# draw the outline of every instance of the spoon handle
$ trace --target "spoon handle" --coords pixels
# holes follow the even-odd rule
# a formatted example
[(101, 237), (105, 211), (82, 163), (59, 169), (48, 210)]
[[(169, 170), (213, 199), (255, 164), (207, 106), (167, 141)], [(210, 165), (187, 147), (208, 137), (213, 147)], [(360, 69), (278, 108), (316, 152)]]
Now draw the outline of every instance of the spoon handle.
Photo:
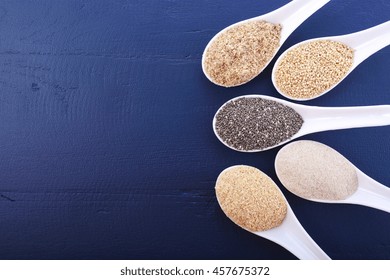
[(315, 242), (308, 234), (299, 222), (293, 212), (290, 206), (288, 206), (286, 218), (280, 226), (263, 232), (257, 233), (259, 235), (275, 242), (282, 246), (293, 254), (300, 259), (307, 260), (330, 260), (330, 258)]
[(343, 129), (363, 127), (383, 126), (390, 125), (390, 105), (378, 105), (376, 106), (344, 107), (334, 108), (311, 107), (307, 106), (305, 110), (299, 110), (299, 112), (305, 121), (299, 133), (300, 135), (304, 135), (310, 133), (323, 131)]
[(331, 0), (294, 0), (285, 5), (280, 8), (261, 17), (263, 19), (276, 23), (281, 23), (282, 25), (281, 43), (283, 43), (292, 32), (308, 18), (314, 13)]
[(360, 171), (358, 171), (359, 187), (357, 191), (349, 198), (348, 197), (349, 202), (370, 207), (384, 211), (390, 213), (390, 188), (387, 187), (374, 180)]
[(344, 36), (339, 37), (342, 42), (355, 49), (355, 53), (354, 62), (355, 66), (356, 66), (373, 54), (385, 47), (390, 45), (390, 21), (386, 22), (378, 25), (361, 31)]

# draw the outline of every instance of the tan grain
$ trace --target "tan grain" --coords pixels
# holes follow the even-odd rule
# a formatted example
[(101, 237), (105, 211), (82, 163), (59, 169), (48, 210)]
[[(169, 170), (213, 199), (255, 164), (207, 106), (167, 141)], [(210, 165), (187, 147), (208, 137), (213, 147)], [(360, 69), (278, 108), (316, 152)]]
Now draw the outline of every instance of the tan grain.
[(222, 86), (229, 87), (236, 86), (248, 82), (258, 75), (273, 57), (279, 46), (281, 26), (264, 21), (249, 21), (231, 27), (226, 30), (216, 37), (205, 51), (203, 64), (204, 70), (208, 77), (215, 83)]
[(287, 212), (287, 204), (284, 198), (276, 184), (269, 177), (259, 170), (253, 167), (241, 165), (229, 168), (223, 171), (218, 178), (215, 189), (219, 204), (226, 215), (236, 224), (250, 231), (264, 231), (279, 226), (283, 221)]
[(297, 46), (286, 53), (280, 60), (276, 66), (274, 75), (276, 87), (284, 94), (295, 99), (309, 99), (317, 97), (334, 86), (343, 79), (353, 65), (354, 50), (348, 46), (339, 42), (328, 40), (315, 40)]

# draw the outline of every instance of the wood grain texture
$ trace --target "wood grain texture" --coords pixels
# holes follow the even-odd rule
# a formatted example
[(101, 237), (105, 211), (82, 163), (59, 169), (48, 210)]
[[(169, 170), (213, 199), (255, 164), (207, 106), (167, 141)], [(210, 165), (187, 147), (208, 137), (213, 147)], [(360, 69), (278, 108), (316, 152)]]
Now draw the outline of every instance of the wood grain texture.
[[(214, 191), (215, 180), (222, 170), (231, 165), (242, 164), (253, 165), (269, 175), (281, 186), (275, 175), (273, 164), (277, 149), (258, 154), (241, 154), (228, 149), (217, 140), (212, 131), (211, 120), (219, 106), (229, 99), (242, 94), (261, 93), (278, 97), (270, 79), (272, 63), (262, 75), (246, 85), (237, 88), (225, 89), (213, 85), (203, 75), (200, 64), (202, 52), (209, 39), (222, 28), (234, 22), (273, 10), (289, 1), (246, 0), (242, 1), (136, 0), (95, 1), (57, 0), (18, 1), (2, 0), (0, 7), (0, 259), (295, 259), (293, 255), (277, 245), (243, 231), (228, 220), (218, 206)], [(390, 259), (390, 214), (358, 206), (317, 204), (297, 198), (282, 188), (298, 218), (316, 241), (334, 259)], [(332, 1), (304, 23), (287, 41), (282, 50), (302, 40), (317, 36), (334, 35), (357, 31), (389, 20), (390, 6), (388, 1), (350, 1)], [(389, 127), (382, 127), (320, 133), (304, 138), (320, 141), (338, 150), (369, 175), (386, 185), (390, 185), (389, 168), (390, 146)], [(357, 68), (352, 75), (330, 93), (310, 105), (333, 106), (389, 104), (389, 80), (390, 49), (386, 47)]]

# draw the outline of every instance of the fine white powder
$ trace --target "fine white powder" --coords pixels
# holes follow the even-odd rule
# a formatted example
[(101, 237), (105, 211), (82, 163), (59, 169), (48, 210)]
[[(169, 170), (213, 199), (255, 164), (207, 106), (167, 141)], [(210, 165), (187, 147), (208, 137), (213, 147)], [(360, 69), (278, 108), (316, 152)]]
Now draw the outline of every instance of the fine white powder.
[(353, 194), (358, 189), (358, 180), (355, 168), (345, 157), (333, 149), (323, 144), (313, 141), (304, 140), (297, 141), (287, 145), (280, 150), (276, 158), (275, 165), (277, 175), (284, 186), (290, 191), (298, 196), (308, 199), (329, 200), (342, 200)]

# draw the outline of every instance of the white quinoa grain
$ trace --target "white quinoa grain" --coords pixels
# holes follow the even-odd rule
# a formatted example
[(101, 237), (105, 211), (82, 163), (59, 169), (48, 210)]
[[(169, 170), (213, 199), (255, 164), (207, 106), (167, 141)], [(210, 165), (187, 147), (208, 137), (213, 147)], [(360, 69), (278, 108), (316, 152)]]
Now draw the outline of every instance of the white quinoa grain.
[(280, 60), (276, 66), (274, 76), (276, 87), (285, 95), (295, 99), (310, 99), (318, 96), (331, 88), (343, 79), (353, 65), (354, 50), (348, 46), (339, 42), (328, 40), (315, 40), (301, 44), (287, 52)]
[(273, 57), (279, 46), (281, 26), (264, 21), (248, 21), (229, 28), (216, 37), (210, 45), (205, 51), (203, 64), (204, 70), (212, 82), (222, 86), (229, 87), (236, 86), (248, 82), (258, 75)]

